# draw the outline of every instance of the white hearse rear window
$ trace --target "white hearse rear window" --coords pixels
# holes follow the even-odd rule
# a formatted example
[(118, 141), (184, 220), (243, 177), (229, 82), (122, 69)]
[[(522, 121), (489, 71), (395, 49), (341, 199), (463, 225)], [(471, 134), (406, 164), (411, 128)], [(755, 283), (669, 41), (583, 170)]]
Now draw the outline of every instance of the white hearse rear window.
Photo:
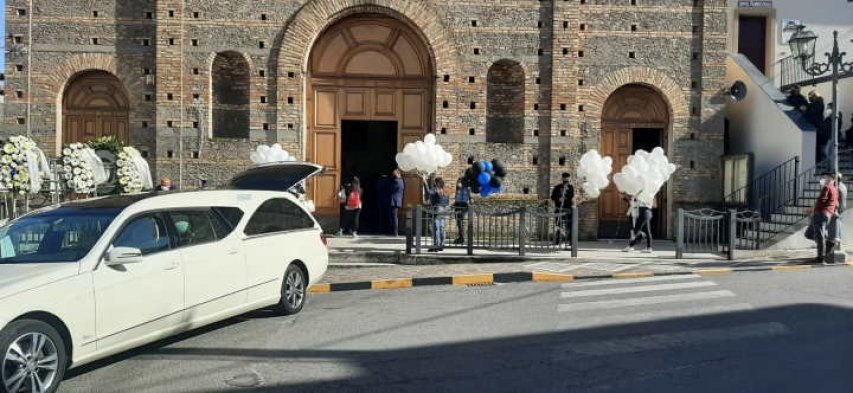
[(255, 235), (303, 229), (313, 228), (315, 224), (312, 218), (301, 208), (294, 203), (286, 199), (279, 198), (269, 200), (261, 205), (254, 214), (249, 221), (244, 232), (248, 235)]

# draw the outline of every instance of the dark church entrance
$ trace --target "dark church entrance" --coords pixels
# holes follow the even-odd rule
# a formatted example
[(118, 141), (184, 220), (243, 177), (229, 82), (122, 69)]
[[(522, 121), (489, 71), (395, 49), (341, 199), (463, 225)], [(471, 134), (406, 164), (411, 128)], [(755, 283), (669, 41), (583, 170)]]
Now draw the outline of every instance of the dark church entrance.
[(386, 232), (386, 224), (389, 218), (385, 216), (385, 202), (379, 199), (384, 199), (383, 185), (397, 166), (395, 159), (398, 148), (398, 127), (397, 122), (385, 121), (351, 121), (343, 120), (342, 125), (342, 174), (345, 183), (350, 181), (355, 177), (359, 177), (363, 191), (362, 198), (363, 207), (360, 216), (359, 233), (366, 234), (381, 234)]

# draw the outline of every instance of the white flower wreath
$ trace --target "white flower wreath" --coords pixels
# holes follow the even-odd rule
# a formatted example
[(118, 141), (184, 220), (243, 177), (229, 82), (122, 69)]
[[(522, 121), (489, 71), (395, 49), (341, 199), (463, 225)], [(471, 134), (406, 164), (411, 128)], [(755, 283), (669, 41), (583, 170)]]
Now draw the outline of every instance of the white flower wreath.
[(23, 136), (13, 136), (3, 147), (0, 153), (0, 189), (6, 192), (14, 192), (22, 195), (40, 192), (44, 180), (49, 177), (49, 169), (46, 158), (43, 153), (30, 138)]
[(116, 173), (118, 182), (122, 189), (122, 193), (137, 193), (146, 188), (151, 188), (150, 173), (145, 173), (146, 169), (140, 165), (141, 155), (135, 148), (129, 146), (124, 148), (118, 153), (116, 164), (117, 169)]
[(79, 194), (87, 194), (93, 192), (97, 185), (105, 181), (107, 176), (102, 164), (92, 148), (85, 144), (81, 143), (72, 143), (63, 149), (61, 158), (63, 178), (68, 188)]

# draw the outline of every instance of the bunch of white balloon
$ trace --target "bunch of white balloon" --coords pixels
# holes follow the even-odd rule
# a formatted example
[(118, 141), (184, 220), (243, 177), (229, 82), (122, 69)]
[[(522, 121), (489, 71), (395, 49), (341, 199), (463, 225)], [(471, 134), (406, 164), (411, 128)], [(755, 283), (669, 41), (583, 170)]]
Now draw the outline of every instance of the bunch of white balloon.
[(434, 173), (440, 168), (449, 166), (452, 162), (452, 155), (444, 150), (440, 145), (436, 144), (436, 138), (434, 134), (427, 134), (423, 141), (419, 141), (407, 144), (402, 153), (396, 154), (396, 161), (400, 169), (407, 172), (416, 171), (424, 175), (428, 175)]
[(644, 150), (639, 150), (633, 155), (628, 157), (627, 162), (622, 171), (614, 176), (613, 181), (621, 192), (635, 197), (640, 201), (650, 205), (652, 204), (656, 195), (678, 168), (668, 160), (662, 148), (657, 147), (650, 153)]
[(251, 153), (250, 160), (256, 164), (263, 164), (277, 162), (297, 161), (297, 159), (282, 148), (280, 144), (277, 143), (271, 146), (261, 145), (257, 147), (256, 151)]
[(582, 182), (581, 186), (587, 196), (594, 198), (598, 198), (602, 190), (606, 188), (609, 184), (609, 176), (612, 172), (612, 167), (613, 161), (611, 157), (602, 157), (597, 150), (593, 149), (584, 154), (581, 158), (577, 171), (578, 178)]

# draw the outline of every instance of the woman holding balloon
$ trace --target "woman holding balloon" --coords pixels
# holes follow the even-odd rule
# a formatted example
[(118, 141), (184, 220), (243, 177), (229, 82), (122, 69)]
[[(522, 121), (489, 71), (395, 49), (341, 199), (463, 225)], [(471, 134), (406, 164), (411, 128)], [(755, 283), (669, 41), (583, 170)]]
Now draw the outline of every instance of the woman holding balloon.
[(435, 213), (432, 230), (433, 240), (433, 247), (428, 250), (430, 252), (436, 252), (443, 251), (446, 234), (446, 215), (448, 211), (449, 199), (445, 190), (445, 181), (440, 177), (433, 179), (428, 185), (427, 189), (430, 205), (435, 208)]

